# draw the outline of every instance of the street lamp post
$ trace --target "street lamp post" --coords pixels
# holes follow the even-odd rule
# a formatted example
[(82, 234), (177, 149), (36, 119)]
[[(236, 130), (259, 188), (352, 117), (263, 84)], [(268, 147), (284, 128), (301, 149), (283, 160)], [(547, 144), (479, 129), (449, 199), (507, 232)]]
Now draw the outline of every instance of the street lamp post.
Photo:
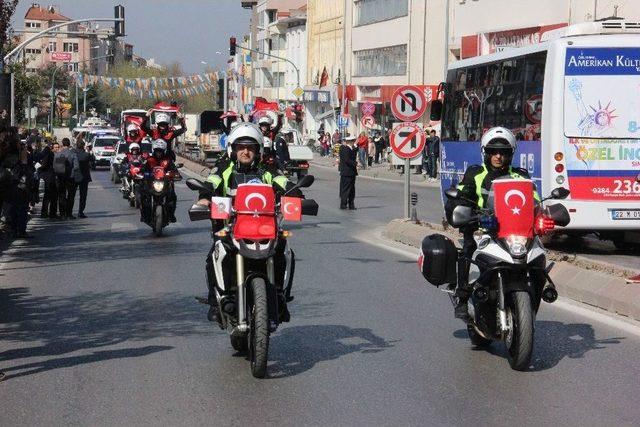
[[(50, 116), (49, 131), (52, 132), (53, 130), (54, 111), (55, 107), (55, 76), (60, 67), (55, 67), (53, 73), (52, 72), (51, 87), (51, 105)], [(67, 67), (67, 62), (63, 63), (63, 67)]]

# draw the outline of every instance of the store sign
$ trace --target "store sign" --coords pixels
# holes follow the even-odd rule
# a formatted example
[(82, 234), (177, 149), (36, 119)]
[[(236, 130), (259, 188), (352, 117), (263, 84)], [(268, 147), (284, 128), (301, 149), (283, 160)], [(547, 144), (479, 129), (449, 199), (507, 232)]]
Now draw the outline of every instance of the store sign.
[(51, 54), (51, 61), (60, 62), (70, 62), (72, 59), (72, 55), (71, 53), (59, 52), (55, 52)]
[(566, 27), (567, 23), (560, 23), (558, 24), (546, 25), (508, 30), (505, 31), (491, 32), (470, 36), (463, 36), (461, 44), (462, 58), (465, 58), (505, 51), (510, 49), (527, 46), (539, 43), (544, 40), (545, 33), (559, 28)]

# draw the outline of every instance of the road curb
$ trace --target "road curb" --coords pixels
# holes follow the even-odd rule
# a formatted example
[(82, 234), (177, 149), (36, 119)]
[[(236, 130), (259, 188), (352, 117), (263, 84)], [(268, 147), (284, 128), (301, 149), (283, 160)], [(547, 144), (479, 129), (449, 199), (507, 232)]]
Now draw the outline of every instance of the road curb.
[[(588, 259), (577, 255), (570, 255), (553, 251), (548, 251), (547, 259), (556, 263), (550, 274), (556, 285), (559, 295), (592, 306), (623, 316), (640, 320), (640, 285), (626, 282), (627, 278), (637, 275), (638, 271)], [(382, 234), (387, 239), (419, 248), (424, 237), (429, 234), (438, 233), (448, 235), (455, 243), (462, 237), (457, 231), (451, 229), (445, 230), (442, 225), (427, 223), (416, 224), (406, 219), (394, 219), (386, 225)]]

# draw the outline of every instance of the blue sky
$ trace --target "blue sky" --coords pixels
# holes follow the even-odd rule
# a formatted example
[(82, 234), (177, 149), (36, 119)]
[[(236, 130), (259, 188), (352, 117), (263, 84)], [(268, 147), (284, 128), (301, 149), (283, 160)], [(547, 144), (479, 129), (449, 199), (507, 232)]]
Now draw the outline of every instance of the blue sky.
[[(32, 3), (38, 3), (43, 7), (52, 4), (59, 6), (61, 14), (73, 19), (92, 17), (113, 17), (113, 8), (117, 3), (125, 6), (127, 42), (133, 44), (135, 53), (146, 58), (154, 57), (160, 63), (180, 62), (187, 73), (198, 73), (203, 71), (202, 60), (221, 68), (228, 55), (229, 37), (235, 36), (239, 38), (248, 31), (250, 12), (242, 8), (239, 0), (48, 0), (20, 0), (13, 19), (14, 29), (22, 29), (24, 15)], [(215, 51), (220, 51), (224, 55), (218, 55)], [(99, 25), (112, 25), (107, 22)]]

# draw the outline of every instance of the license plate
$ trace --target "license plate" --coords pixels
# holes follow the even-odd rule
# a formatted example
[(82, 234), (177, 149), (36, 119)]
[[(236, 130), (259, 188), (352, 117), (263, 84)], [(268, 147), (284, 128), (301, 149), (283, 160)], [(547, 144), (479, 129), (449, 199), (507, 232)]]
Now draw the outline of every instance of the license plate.
[(610, 210), (611, 214), (613, 220), (640, 220), (640, 209), (620, 209), (616, 210)]

